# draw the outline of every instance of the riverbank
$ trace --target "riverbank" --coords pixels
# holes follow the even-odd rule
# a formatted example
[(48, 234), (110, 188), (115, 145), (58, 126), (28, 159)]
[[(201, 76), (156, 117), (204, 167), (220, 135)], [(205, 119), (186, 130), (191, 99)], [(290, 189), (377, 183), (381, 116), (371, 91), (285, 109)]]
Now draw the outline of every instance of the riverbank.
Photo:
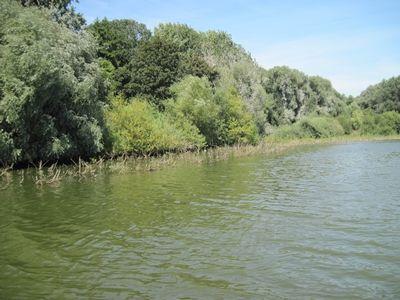
[(158, 156), (144, 157), (122, 156), (111, 159), (100, 158), (88, 162), (81, 160), (75, 162), (71, 165), (60, 165), (54, 164), (48, 167), (40, 162), (37, 166), (19, 170), (13, 170), (10, 168), (0, 170), (0, 190), (7, 188), (9, 184), (15, 180), (19, 180), (21, 184), (26, 180), (32, 180), (37, 186), (52, 185), (57, 185), (64, 179), (76, 179), (81, 180), (93, 178), (108, 172), (115, 173), (138, 172), (149, 172), (158, 170), (164, 167), (185, 163), (196, 164), (225, 160), (234, 157), (241, 157), (260, 154), (278, 154), (300, 146), (338, 144), (367, 141), (400, 140), (400, 135), (388, 136), (358, 136), (349, 135), (329, 138), (280, 139), (268, 137), (256, 145), (240, 145), (212, 148), (193, 152), (173, 153), (168, 153)]

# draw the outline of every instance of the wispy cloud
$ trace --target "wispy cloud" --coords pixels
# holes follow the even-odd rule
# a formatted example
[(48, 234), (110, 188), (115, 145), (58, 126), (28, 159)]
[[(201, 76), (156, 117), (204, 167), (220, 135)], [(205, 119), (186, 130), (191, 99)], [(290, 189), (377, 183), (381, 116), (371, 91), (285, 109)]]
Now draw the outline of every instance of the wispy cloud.
[(340, 92), (347, 94), (357, 95), (369, 85), (377, 82), (386, 77), (393, 76), (400, 73), (399, 62), (399, 57), (387, 57), (374, 51), (380, 45), (385, 44), (387, 40), (397, 36), (398, 32), (380, 32), (376, 31), (360, 34), (350, 34), (342, 36), (334, 35), (313, 36), (276, 44), (267, 47), (260, 53), (255, 54), (255, 57), (262, 66), (269, 68), (278, 65), (286, 65), (290, 67), (297, 68), (308, 74), (317, 74), (329, 78)]

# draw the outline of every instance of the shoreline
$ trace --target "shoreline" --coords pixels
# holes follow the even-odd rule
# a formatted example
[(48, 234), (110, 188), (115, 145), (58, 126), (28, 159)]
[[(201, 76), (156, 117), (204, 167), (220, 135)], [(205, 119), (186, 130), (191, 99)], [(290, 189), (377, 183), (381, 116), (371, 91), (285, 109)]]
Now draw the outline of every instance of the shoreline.
[(147, 172), (156, 171), (166, 167), (173, 166), (184, 163), (197, 164), (209, 162), (214, 162), (236, 157), (242, 157), (254, 155), (266, 155), (279, 154), (302, 146), (325, 145), (344, 144), (356, 142), (400, 140), (400, 135), (384, 136), (353, 136), (349, 135), (326, 138), (280, 139), (270, 137), (266, 137), (258, 145), (243, 145), (225, 146), (194, 151), (190, 151), (179, 153), (167, 153), (157, 156), (121, 156), (116, 158), (108, 159), (100, 158), (87, 162), (80, 160), (76, 163), (71, 165), (57, 165), (57, 163), (47, 167), (40, 163), (38, 166), (17, 170), (9, 169), (0, 169), (0, 190), (7, 188), (14, 178), (19, 180), (20, 183), (30, 179), (38, 186), (51, 185), (57, 185), (62, 181), (68, 179), (77, 179), (79, 180), (93, 178), (105, 173), (112, 173)]

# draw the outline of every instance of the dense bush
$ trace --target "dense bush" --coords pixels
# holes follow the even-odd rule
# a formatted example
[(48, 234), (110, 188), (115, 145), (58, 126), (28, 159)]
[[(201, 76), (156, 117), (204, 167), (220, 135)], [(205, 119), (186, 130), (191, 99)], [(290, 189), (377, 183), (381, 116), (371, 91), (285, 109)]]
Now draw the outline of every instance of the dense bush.
[(242, 100), (233, 86), (225, 87), (220, 86), (214, 89), (206, 77), (201, 78), (192, 76), (188, 76), (178, 83), (174, 85), (171, 89), (175, 96), (175, 99), (169, 101), (166, 107), (168, 112), (177, 119), (186, 119), (196, 126), (205, 137), (208, 145), (212, 146), (239, 143), (256, 143), (258, 135), (256, 127)]
[(346, 134), (371, 135), (394, 135), (400, 133), (400, 113), (394, 112), (387, 112), (380, 114), (375, 113), (371, 110), (364, 110), (358, 109), (353, 111), (351, 115), (343, 114), (336, 118), (328, 117), (306, 117), (295, 123), (290, 125), (286, 125), (275, 128), (272, 136), (283, 138), (297, 138), (312, 137), (316, 138), (336, 136)]
[(277, 67), (267, 70), (262, 69), (243, 48), (234, 42), (228, 33), (217, 31), (200, 32), (183, 24), (162, 24), (155, 28), (153, 34), (144, 25), (133, 20), (97, 20), (85, 30), (83, 17), (74, 11), (71, 0), (1, 0), (0, 8), (0, 165), (45, 160), (66, 160), (79, 156), (88, 158), (103, 152), (149, 154), (167, 151), (181, 151), (209, 146), (240, 144), (256, 144), (261, 135), (272, 135), (285, 138), (326, 137), (344, 134), (394, 134), (400, 132), (400, 77), (389, 79), (369, 88), (355, 99), (341, 95), (334, 89), (329, 81), (317, 76), (308, 76), (299, 71), (285, 67)]
[(359, 103), (360, 107), (365, 109), (369, 108), (373, 110), (377, 113), (381, 113), (389, 111), (393, 111), (400, 112), (400, 76), (394, 77), (387, 80), (384, 80), (378, 84), (369, 87), (364, 91), (361, 94), (356, 100)]
[(245, 51), (242, 47), (234, 42), (228, 33), (216, 31), (209, 31), (201, 34), (201, 53), (207, 63), (218, 71), (220, 82), (225, 85), (233, 85), (236, 89), (243, 100), (247, 109), (251, 114), (257, 126), (259, 133), (263, 134), (267, 122), (266, 113), (267, 96), (265, 90), (262, 85), (262, 70), (252, 58), (249, 53)]
[(337, 136), (342, 135), (345, 133), (343, 128), (340, 124), (338, 120), (330, 117), (308, 117), (300, 121), (301, 128), (305, 131), (307, 136), (318, 138)]
[(308, 137), (302, 127), (301, 127), (299, 122), (298, 122), (288, 125), (282, 125), (278, 127), (276, 127), (271, 130), (273, 132), (269, 135), (277, 138), (288, 139), (293, 139), (304, 138)]
[(112, 140), (114, 153), (125, 153), (148, 154), (158, 153), (166, 151), (181, 151), (200, 148), (204, 146), (204, 139), (198, 132), (197, 128), (181, 120), (178, 127), (167, 115), (161, 113), (154, 107), (146, 101), (138, 99), (134, 99), (129, 102), (120, 97), (113, 98), (111, 107), (106, 113), (106, 118), (107, 124)]
[(354, 130), (361, 134), (368, 135), (389, 135), (396, 134), (400, 133), (400, 113), (394, 112), (386, 112), (381, 114), (377, 114), (370, 110), (357, 110), (353, 112), (352, 117), (351, 118)]
[(84, 32), (77, 33), (53, 21), (49, 11), (32, 7), (24, 8), (15, 2), (6, 0), (0, 3), (0, 35), (1, 39), (0, 52), (0, 129), (2, 133), (2, 148), (4, 148), (4, 137), (8, 147), (14, 147), (13, 154), (2, 158), (2, 162), (49, 160), (70, 158), (76, 156), (91, 157), (103, 149), (102, 134), (102, 103), (105, 93), (102, 77), (95, 56), (97, 44)]
[(338, 122), (339, 122), (343, 129), (345, 134), (351, 134), (353, 131), (353, 123), (350, 114), (342, 114), (337, 117)]
[(220, 108), (219, 120), (222, 120), (220, 136), (221, 143), (229, 145), (236, 144), (256, 144), (259, 138), (256, 124), (252, 116), (248, 111), (246, 105), (234, 86), (217, 86), (215, 94), (216, 101)]
[(5, 165), (14, 162), (18, 158), (19, 152), (15, 147), (12, 139), (9, 134), (0, 129), (0, 165)]
[(277, 128), (273, 134), (273, 136), (284, 138), (303, 138), (307, 137), (312, 138), (320, 138), (338, 136), (342, 135), (345, 133), (343, 128), (340, 124), (338, 120), (331, 117), (308, 117), (303, 119), (293, 124), (289, 125), (285, 125)]
[(287, 67), (276, 67), (269, 70), (264, 73), (263, 84), (268, 95), (271, 99), (267, 108), (267, 119), (269, 123), (275, 126), (292, 123), (310, 114), (315, 113), (322, 115), (328, 115), (335, 116), (342, 112), (345, 106), (344, 97), (332, 88), (331, 83), (327, 80), (317, 76), (309, 77), (297, 70), (291, 69)]

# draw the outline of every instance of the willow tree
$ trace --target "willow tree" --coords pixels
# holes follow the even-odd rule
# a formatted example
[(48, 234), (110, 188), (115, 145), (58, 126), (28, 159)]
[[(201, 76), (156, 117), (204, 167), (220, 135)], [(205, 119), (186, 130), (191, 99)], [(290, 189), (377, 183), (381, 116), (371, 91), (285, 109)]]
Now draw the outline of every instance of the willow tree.
[(0, 66), (0, 136), (0, 147), (2, 163), (9, 163), (21, 161), (26, 162), (41, 160), (66, 159), (77, 156), (91, 156), (103, 150), (102, 129), (102, 104), (105, 94), (103, 81), (96, 58), (96, 45), (92, 37), (84, 32), (77, 33), (53, 21), (50, 11), (33, 7), (25, 8), (14, 1), (6, 0), (0, 3)]

